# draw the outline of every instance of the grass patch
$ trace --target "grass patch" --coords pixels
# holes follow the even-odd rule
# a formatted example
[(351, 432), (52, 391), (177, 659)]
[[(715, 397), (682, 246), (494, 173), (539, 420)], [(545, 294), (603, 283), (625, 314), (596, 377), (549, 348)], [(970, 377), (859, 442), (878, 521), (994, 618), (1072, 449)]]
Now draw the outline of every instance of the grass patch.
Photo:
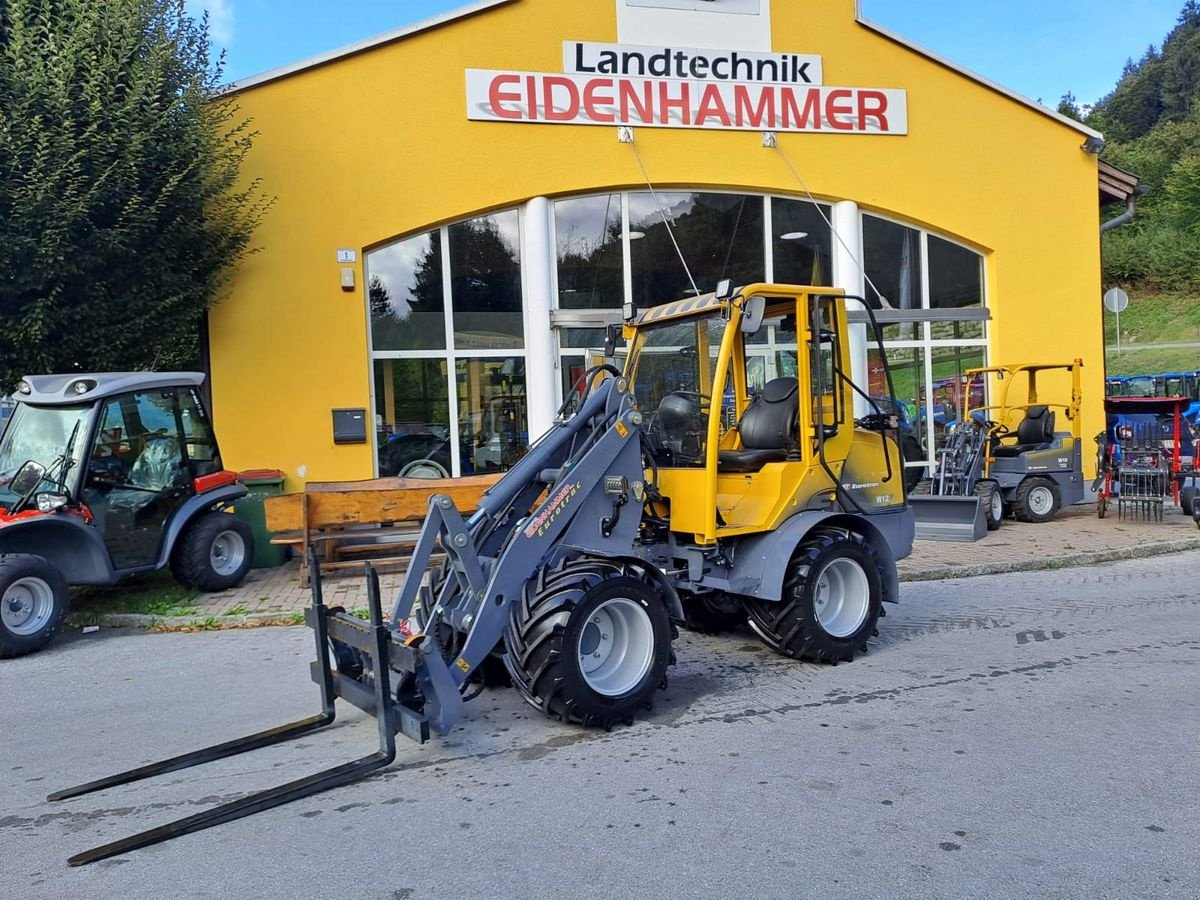
[(232, 608), (221, 615), (226, 617), (241, 616), (248, 614), (248, 609), (244, 606), (239, 606)]
[(1165, 372), (1192, 371), (1200, 367), (1200, 348), (1171, 348), (1136, 350), (1123, 349), (1119, 356), (1113, 349), (1107, 352), (1107, 374), (1111, 376), (1153, 374)]
[[(1193, 297), (1181, 294), (1163, 294), (1141, 295), (1135, 290), (1129, 290), (1130, 304), (1120, 316), (1122, 345), (1200, 341), (1200, 306)], [(1105, 310), (1104, 315), (1105, 340), (1107, 345), (1115, 345), (1117, 337), (1116, 326), (1116, 315)]]
[(196, 599), (201, 595), (197, 589), (183, 587), (165, 571), (128, 580), (114, 586), (104, 587), (77, 587), (71, 589), (71, 611), (68, 622), (77, 626), (97, 624), (102, 616), (112, 614), (136, 614), (166, 617), (194, 615)]

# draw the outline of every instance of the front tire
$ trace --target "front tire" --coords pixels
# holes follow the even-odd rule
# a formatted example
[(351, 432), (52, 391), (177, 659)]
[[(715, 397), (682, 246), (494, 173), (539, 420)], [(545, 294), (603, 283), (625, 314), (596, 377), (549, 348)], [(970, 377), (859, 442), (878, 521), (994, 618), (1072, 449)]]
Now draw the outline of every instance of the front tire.
[(60, 628), (65, 618), (69, 603), (68, 585), (62, 573), (44, 558), (36, 555), (18, 554), (0, 556), (0, 659), (17, 657), (37, 651), (49, 643)]
[(987, 531), (997, 531), (1002, 525), (1005, 514), (1003, 498), (999, 485), (993, 481), (981, 481), (976, 483), (974, 490), (974, 495), (979, 498), (980, 504), (984, 509)]
[(513, 604), (505, 635), (506, 663), (515, 688), (527, 702), (554, 719), (607, 728), (618, 722), (631, 723), (637, 710), (647, 707), (656, 691), (666, 687), (666, 669), (675, 661), (671, 643), (676, 634), (658, 586), (648, 573), (636, 565), (583, 557), (543, 572), (525, 587), (522, 598)]
[(801, 660), (836, 663), (851, 660), (857, 651), (864, 651), (882, 613), (882, 579), (879, 562), (873, 548), (858, 534), (829, 531), (819, 531), (799, 545), (789, 564), (780, 601), (747, 600), (751, 626), (767, 646), (784, 656)]
[(173, 550), (171, 564), (172, 573), (181, 584), (207, 592), (221, 591), (236, 586), (244, 579), (252, 564), (254, 541), (251, 527), (241, 519), (230, 513), (211, 511), (198, 515), (186, 529)]

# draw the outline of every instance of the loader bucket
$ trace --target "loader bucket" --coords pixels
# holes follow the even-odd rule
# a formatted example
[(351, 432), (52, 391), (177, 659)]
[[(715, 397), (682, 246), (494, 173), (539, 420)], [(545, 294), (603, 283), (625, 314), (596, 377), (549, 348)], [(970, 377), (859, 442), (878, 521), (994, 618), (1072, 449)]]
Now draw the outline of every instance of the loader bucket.
[(909, 503), (914, 515), (916, 524), (915, 535), (916, 539), (959, 542), (975, 542), (986, 536), (986, 512), (978, 497), (944, 496), (909, 496)]

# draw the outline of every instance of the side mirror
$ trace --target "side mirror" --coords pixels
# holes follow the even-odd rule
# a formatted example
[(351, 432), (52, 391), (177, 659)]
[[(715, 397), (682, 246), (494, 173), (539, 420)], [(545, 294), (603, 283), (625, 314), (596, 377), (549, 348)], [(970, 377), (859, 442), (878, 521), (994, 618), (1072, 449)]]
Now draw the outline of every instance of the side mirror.
[(766, 298), (761, 296), (754, 296), (745, 301), (743, 309), (740, 331), (745, 334), (755, 334), (760, 330), (764, 317)]
[(607, 325), (604, 342), (604, 357), (612, 360), (615, 356), (617, 341), (622, 333), (623, 326), (616, 324)]
[(11, 491), (19, 497), (24, 497), (40, 486), (46, 471), (46, 467), (37, 461), (29, 460), (20, 467), (12, 479), (10, 485)]

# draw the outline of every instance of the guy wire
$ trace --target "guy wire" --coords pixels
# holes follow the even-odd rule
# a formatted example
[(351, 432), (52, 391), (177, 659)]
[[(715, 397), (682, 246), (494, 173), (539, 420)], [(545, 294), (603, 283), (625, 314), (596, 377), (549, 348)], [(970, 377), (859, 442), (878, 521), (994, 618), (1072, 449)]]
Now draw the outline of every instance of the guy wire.
[(695, 296), (699, 296), (700, 292), (696, 284), (676, 237), (670, 221), (650, 179), (635, 143), (630, 142), (630, 146), (652, 196), (658, 208), (661, 217), (686, 273)]

